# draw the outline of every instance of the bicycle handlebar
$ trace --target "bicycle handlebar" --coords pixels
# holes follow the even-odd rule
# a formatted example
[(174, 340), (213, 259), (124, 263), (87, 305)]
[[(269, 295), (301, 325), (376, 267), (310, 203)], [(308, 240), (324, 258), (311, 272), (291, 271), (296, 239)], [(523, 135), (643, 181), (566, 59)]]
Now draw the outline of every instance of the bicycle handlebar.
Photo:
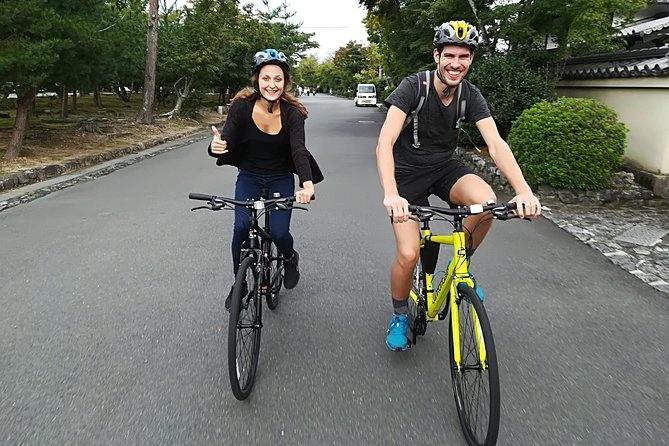
[[(218, 196), (199, 193), (189, 193), (188, 198), (194, 200), (207, 201), (212, 206), (214, 210), (221, 208), (227, 204), (249, 208), (261, 208), (277, 205), (291, 205), (296, 202), (296, 196), (251, 200), (237, 200), (225, 197)], [(256, 203), (263, 203), (263, 205), (259, 207)], [(312, 195), (311, 200), (315, 200), (315, 195)]]
[(490, 211), (495, 218), (502, 220), (506, 220), (519, 217), (514, 211), (517, 207), (515, 201), (503, 204), (492, 203), (485, 205), (476, 204), (469, 206), (460, 206), (453, 208), (446, 208), (431, 206), (427, 206), (409, 205), (408, 209), (411, 213), (416, 215), (420, 221), (430, 220), (435, 214), (438, 214), (463, 218), (467, 216), (479, 214)]

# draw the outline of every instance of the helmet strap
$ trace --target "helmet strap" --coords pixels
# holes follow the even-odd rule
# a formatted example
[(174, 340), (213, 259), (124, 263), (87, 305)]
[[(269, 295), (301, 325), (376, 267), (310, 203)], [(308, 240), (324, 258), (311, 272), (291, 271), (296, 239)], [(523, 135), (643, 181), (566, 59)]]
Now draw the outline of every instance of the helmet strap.
[(277, 100), (270, 100), (265, 97), (262, 93), (258, 92), (259, 96), (265, 101), (268, 103), (268, 111), (271, 115), (273, 112), (273, 108)]
[[(442, 91), (443, 94), (445, 98), (448, 98), (449, 96), (457, 87), (449, 86), (443, 77), (441, 73), (441, 68), (440, 63), (437, 64), (436, 74), (440, 81), (446, 86)], [(441, 57), (441, 53), (439, 57), (439, 62), (440, 62)]]

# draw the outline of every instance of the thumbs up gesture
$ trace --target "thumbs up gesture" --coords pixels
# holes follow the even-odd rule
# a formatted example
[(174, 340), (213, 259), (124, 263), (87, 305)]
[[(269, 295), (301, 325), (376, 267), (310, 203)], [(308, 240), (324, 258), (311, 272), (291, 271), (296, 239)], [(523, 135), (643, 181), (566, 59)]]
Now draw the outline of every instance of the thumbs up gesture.
[(217, 154), (224, 154), (228, 152), (227, 147), (227, 141), (221, 140), (221, 136), (219, 131), (216, 127), (212, 125), (211, 129), (213, 133), (213, 138), (211, 144), (210, 143), (212, 153)]

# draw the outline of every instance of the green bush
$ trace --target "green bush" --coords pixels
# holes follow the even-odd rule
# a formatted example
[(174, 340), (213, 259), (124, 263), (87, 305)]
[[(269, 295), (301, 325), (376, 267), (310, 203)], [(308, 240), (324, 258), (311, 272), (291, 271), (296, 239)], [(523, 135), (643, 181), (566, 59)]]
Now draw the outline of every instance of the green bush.
[(591, 190), (611, 187), (611, 175), (621, 166), (626, 142), (626, 127), (618, 120), (616, 112), (596, 100), (561, 97), (554, 102), (543, 101), (524, 111), (514, 123), (508, 138), (510, 145), (529, 183), (536, 185), (546, 185), (559, 188)]
[(509, 55), (495, 55), (488, 57), (483, 56), (479, 58), (477, 53), (477, 57), (473, 62), (469, 78), (471, 82), (479, 88), (487, 101), (502, 137), (506, 138), (513, 123), (523, 111), (541, 100), (550, 100), (554, 98), (554, 86), (552, 81), (536, 69), (530, 68), (523, 59)]
[(377, 90), (377, 102), (381, 103), (384, 102), (387, 97), (394, 91), (396, 87), (387, 87), (389, 88)]
[(199, 111), (206, 99), (206, 92), (200, 89), (193, 89), (183, 102), (181, 112), (182, 116), (192, 118), (199, 118)]

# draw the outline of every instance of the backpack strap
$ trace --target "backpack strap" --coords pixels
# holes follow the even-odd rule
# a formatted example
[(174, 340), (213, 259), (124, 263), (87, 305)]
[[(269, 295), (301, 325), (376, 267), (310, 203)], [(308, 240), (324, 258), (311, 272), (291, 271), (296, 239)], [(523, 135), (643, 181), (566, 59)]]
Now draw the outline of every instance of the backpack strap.
[(458, 84), (456, 95), (456, 115), (457, 117), (453, 128), (460, 130), (463, 121), (465, 116), (466, 108), (466, 99), (462, 97), (462, 92), (464, 80)]
[[(417, 106), (406, 119), (402, 129), (404, 129), (413, 119), (413, 135), (414, 143), (411, 145), (415, 148), (420, 148), (420, 143), (418, 137), (418, 115), (429, 96), (431, 77), (430, 69), (425, 71), (417, 73), (419, 86), (417, 98)], [(458, 130), (458, 135), (465, 117), (466, 109), (466, 100), (462, 95), (464, 80), (458, 84), (456, 92), (456, 120), (453, 127)]]
[(430, 74), (430, 70), (425, 70), (427, 71), (417, 73), (418, 81), (418, 91), (416, 100), (417, 104), (415, 108), (406, 119), (402, 128), (403, 130), (413, 119), (413, 129), (414, 143), (412, 144), (415, 149), (421, 146), (418, 140), (418, 114), (427, 100), (429, 95), (431, 78)]

